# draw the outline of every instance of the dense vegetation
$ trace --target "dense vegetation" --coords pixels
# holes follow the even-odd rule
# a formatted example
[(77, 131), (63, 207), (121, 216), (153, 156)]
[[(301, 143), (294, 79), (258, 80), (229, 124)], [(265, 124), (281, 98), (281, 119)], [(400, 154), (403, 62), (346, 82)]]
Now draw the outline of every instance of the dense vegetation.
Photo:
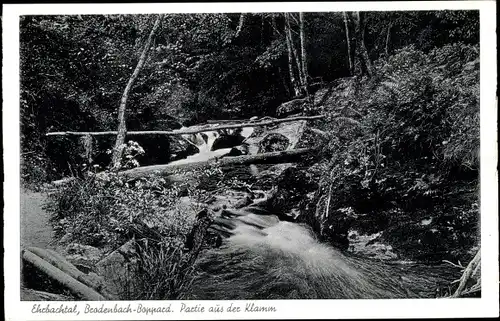
[[(145, 63), (128, 97), (127, 130), (168, 130), (216, 119), (241, 119), (256, 116), (275, 116), (281, 103), (306, 97), (300, 107), (305, 114), (327, 116), (317, 127), (322, 133), (321, 160), (303, 171), (311, 181), (301, 195), (314, 192), (313, 199), (297, 198), (297, 204), (305, 213), (298, 220), (308, 223), (319, 236), (341, 248), (345, 247), (348, 228), (353, 227), (368, 234), (383, 231), (380, 240), (390, 242), (403, 257), (428, 262), (471, 260), (479, 243), (478, 222), (479, 110), (479, 12), (442, 11), (438, 12), (394, 12), (275, 14), (221, 14), (165, 15), (157, 32)], [(152, 298), (178, 297), (188, 282), (192, 253), (183, 249), (196, 221), (172, 210), (184, 195), (207, 199), (216, 188), (244, 188), (245, 182), (225, 180), (223, 172), (215, 168), (197, 177), (195, 185), (171, 184), (159, 177), (149, 177), (130, 185), (111, 172), (99, 177), (85, 174), (98, 170), (86, 163), (80, 139), (45, 137), (48, 131), (92, 131), (117, 130), (120, 100), (157, 16), (75, 16), (26, 16), (21, 19), (21, 65), (22, 181), (30, 187), (69, 175), (82, 177), (52, 195), (49, 207), (54, 212), (54, 224), (63, 240), (112, 249), (132, 238), (148, 238), (159, 244), (141, 252), (152, 261), (143, 266), (154, 267), (167, 256), (174, 262), (185, 262), (160, 267), (186, 279), (169, 281), (148, 296)], [(173, 143), (163, 137), (138, 139), (140, 145), (129, 144), (123, 157), (122, 167), (169, 161), (156, 154)], [(98, 140), (92, 157), (109, 163), (115, 137)], [(162, 229), (153, 231), (136, 223), (137, 216), (143, 221), (163, 220)], [(429, 218), (436, 229), (419, 227), (418, 222)], [(164, 274), (150, 271), (155, 279)], [(347, 42), (346, 29), (351, 33)]]

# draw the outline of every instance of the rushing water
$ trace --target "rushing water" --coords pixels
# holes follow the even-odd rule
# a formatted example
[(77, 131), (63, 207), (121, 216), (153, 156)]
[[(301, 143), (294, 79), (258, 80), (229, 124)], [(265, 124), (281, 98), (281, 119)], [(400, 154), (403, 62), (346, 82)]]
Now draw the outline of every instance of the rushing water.
[[(199, 149), (199, 153), (187, 157), (187, 158), (175, 161), (169, 164), (184, 164), (188, 163), (205, 161), (213, 158), (220, 157), (227, 154), (231, 151), (231, 148), (224, 148), (215, 150), (211, 150), (217, 138), (221, 136), (220, 132), (216, 130), (211, 130), (208, 127), (206, 131), (194, 134), (186, 134), (182, 135), (182, 138)], [(253, 132), (253, 128), (251, 127), (242, 128), (240, 135), (245, 139), (249, 137)], [(217, 124), (213, 124), (212, 126), (217, 126)], [(180, 129), (186, 129), (185, 127)], [(229, 134), (233, 134), (230, 131)]]
[(198, 268), (201, 272), (194, 281), (191, 292), (188, 297), (194, 299), (363, 299), (435, 297), (437, 288), (449, 282), (441, 277), (436, 269), (426, 268), (423, 273), (406, 266), (385, 264), (381, 262), (347, 256), (334, 248), (319, 241), (309, 227), (301, 224), (279, 221), (276, 216), (268, 214), (257, 208), (246, 211), (225, 211), (226, 214), (236, 213), (238, 215), (225, 215), (215, 220), (213, 229), (228, 235), (221, 247), (209, 250), (201, 256)]
[[(408, 266), (384, 264), (380, 262), (348, 256), (336, 249), (318, 240), (312, 230), (307, 225), (281, 221), (274, 215), (257, 206), (251, 206), (240, 210), (223, 210), (215, 220), (210, 229), (225, 237), (221, 246), (204, 252), (199, 259), (197, 269), (199, 271), (186, 298), (191, 299), (211, 299), (361, 299), (435, 297), (437, 288), (450, 281), (439, 276), (439, 272), (428, 268), (422, 273), (417, 273)], [(192, 135), (184, 135), (183, 138), (198, 147), (201, 152), (175, 163), (186, 163), (206, 160), (227, 154), (232, 148), (219, 149), (212, 152), (213, 143), (221, 135), (216, 131), (206, 131)], [(241, 134), (247, 139), (252, 133), (253, 128), (244, 128)]]

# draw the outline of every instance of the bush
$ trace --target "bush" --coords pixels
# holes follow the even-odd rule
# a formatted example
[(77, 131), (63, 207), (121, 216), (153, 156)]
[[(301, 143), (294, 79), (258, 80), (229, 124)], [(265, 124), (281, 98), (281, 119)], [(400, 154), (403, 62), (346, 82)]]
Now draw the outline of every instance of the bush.
[[(417, 195), (432, 196), (446, 181), (452, 168), (463, 166), (473, 170), (478, 168), (479, 124), (479, 88), (478, 51), (476, 47), (462, 44), (452, 44), (425, 54), (411, 46), (403, 49), (387, 59), (376, 61), (377, 80), (364, 80), (356, 94), (352, 91), (335, 103), (343, 107), (354, 103), (360, 114), (354, 120), (339, 122), (340, 117), (327, 128), (332, 136), (330, 147), (332, 170), (335, 174), (331, 178), (325, 177), (328, 181), (332, 180), (344, 186), (352, 181), (359, 199), (366, 199), (369, 192), (386, 193), (390, 200), (398, 195), (412, 197)], [(363, 129), (360, 131), (346, 131), (346, 127)]]
[(182, 191), (178, 185), (170, 185), (164, 178), (147, 177), (130, 184), (116, 174), (105, 172), (98, 175), (90, 174), (84, 179), (78, 179), (73, 181), (66, 186), (50, 194), (47, 209), (53, 213), (52, 219), (57, 236), (64, 242), (75, 242), (88, 245), (115, 248), (133, 237), (140, 237), (156, 238), (157, 236), (182, 237), (188, 233), (195, 218), (175, 210), (177, 195)]
[[(321, 128), (331, 136), (324, 153), (332, 157), (321, 167), (320, 180), (322, 188), (317, 197), (318, 202), (321, 198), (329, 197), (329, 213), (337, 213), (339, 208), (352, 207), (356, 214), (370, 214), (362, 219), (369, 220), (383, 230), (387, 228), (387, 224), (396, 224), (405, 218), (384, 217), (383, 212), (401, 208), (405, 213), (432, 212), (436, 215), (443, 215), (454, 209), (451, 205), (465, 209), (471, 202), (464, 196), (475, 192), (475, 183), (478, 177), (479, 125), (479, 60), (477, 47), (458, 43), (434, 49), (427, 54), (411, 46), (401, 49), (391, 56), (375, 62), (376, 76), (371, 79), (346, 79), (338, 83), (331, 98), (324, 103), (325, 109), (332, 117)], [(316, 218), (326, 226), (335, 226), (334, 220), (344, 218), (335, 216)], [(461, 243), (465, 239), (470, 240), (471, 236), (463, 236)]]
[(33, 190), (38, 190), (44, 182), (48, 181), (51, 175), (50, 174), (49, 166), (47, 164), (47, 160), (42, 156), (38, 154), (22, 154), (20, 161), (20, 173), (21, 183), (22, 187), (27, 188)]
[[(131, 270), (132, 275), (121, 281), (124, 290), (120, 298), (129, 300), (140, 299), (176, 299), (182, 296), (191, 283), (195, 262), (201, 247), (205, 241), (203, 236), (208, 226), (198, 223), (199, 218), (194, 214), (198, 212), (198, 208), (185, 209), (179, 198), (186, 194), (197, 199), (201, 195), (198, 191), (170, 183), (160, 177), (146, 177), (131, 183), (114, 173), (103, 172), (98, 174), (89, 174), (83, 179), (75, 179), (65, 186), (51, 193), (46, 207), (52, 214), (52, 222), (60, 244), (76, 243), (103, 248), (107, 252), (111, 252), (130, 240), (134, 239), (137, 247), (137, 267)], [(197, 240), (192, 239), (194, 234), (198, 235)]]
[(151, 300), (179, 299), (184, 294), (185, 294), (191, 285), (195, 271), (194, 262), (197, 257), (198, 253), (184, 250), (184, 243), (165, 239), (161, 242), (156, 243), (146, 242), (142, 242), (138, 243), (139, 265), (136, 274), (137, 282), (138, 286), (134, 294), (128, 299)]

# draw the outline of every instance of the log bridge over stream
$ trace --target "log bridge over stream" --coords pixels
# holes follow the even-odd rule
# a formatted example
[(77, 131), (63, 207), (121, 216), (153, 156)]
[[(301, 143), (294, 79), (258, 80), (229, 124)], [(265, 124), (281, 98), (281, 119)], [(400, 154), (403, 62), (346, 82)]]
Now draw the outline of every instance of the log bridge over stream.
[[(216, 165), (221, 166), (255, 164), (273, 164), (287, 162), (292, 162), (300, 159), (307, 154), (312, 155), (316, 148), (301, 148), (299, 149), (292, 149), (276, 152), (271, 152), (249, 155), (212, 159), (182, 164), (168, 164), (144, 166), (122, 171), (117, 174), (125, 176), (128, 179), (136, 179), (151, 174), (156, 173), (160, 175), (170, 175), (176, 172), (184, 170), (200, 169)], [(165, 135), (169, 136), (178, 135), (195, 134), (210, 131), (215, 131), (233, 129), (237, 129), (247, 127), (259, 127), (276, 125), (284, 122), (307, 121), (324, 119), (326, 115), (318, 115), (314, 116), (300, 116), (277, 119), (276, 118), (266, 117), (256, 120), (228, 120), (220, 121), (221, 125), (217, 124), (217, 121), (210, 121), (204, 125), (192, 126), (196, 128), (186, 128), (177, 130), (165, 131), (127, 131), (126, 136), (157, 135)], [(117, 135), (117, 131), (87, 132), (62, 131), (60, 132), (49, 132), (45, 136), (81, 136), (85, 137)], [(89, 154), (92, 149), (91, 141), (89, 138), (85, 144), (86, 154)], [(64, 184), (68, 179), (53, 182), (54, 185)]]
[[(80, 271), (63, 256), (55, 251), (34, 247), (22, 248), (21, 256), (24, 263), (32, 267), (47, 278), (54, 281), (68, 291), (76, 298), (87, 300), (117, 300), (116, 294), (108, 291), (103, 285), (94, 278)], [(221, 166), (255, 164), (292, 162), (300, 159), (305, 155), (311, 153), (315, 148), (302, 148), (296, 149), (292, 148), (284, 151), (261, 153), (250, 155), (211, 159), (207, 160), (181, 164), (170, 164), (145, 166), (119, 172), (118, 174), (132, 180), (149, 174), (156, 173), (163, 175), (173, 174), (180, 170), (190, 170), (217, 165)], [(257, 120), (239, 121), (221, 121), (222, 125), (206, 125), (193, 128), (169, 131), (131, 131), (127, 133), (128, 136), (145, 135), (175, 135), (194, 134), (204, 132), (247, 127), (270, 126), (287, 122), (316, 120), (323, 119), (323, 115), (316, 116), (304, 116), (275, 119), (269, 118)], [(67, 300), (67, 297), (26, 288), (22, 288), (24, 300)], [(49, 132), (45, 136), (95, 136), (116, 135), (117, 131), (97, 132)], [(64, 184), (76, 178), (69, 178), (51, 183), (56, 186)], [(91, 146), (84, 146), (90, 149)]]

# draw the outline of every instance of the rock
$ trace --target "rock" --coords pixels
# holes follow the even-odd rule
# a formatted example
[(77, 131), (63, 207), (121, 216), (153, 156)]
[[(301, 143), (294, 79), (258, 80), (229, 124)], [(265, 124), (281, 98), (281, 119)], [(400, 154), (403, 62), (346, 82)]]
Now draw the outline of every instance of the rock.
[(236, 156), (247, 155), (248, 153), (248, 145), (244, 144), (232, 148), (228, 154), (224, 155), (225, 156)]
[(77, 243), (70, 243), (65, 249), (65, 258), (83, 272), (87, 273), (93, 270), (94, 265), (101, 259), (103, 254), (101, 250), (97, 248), (88, 245), (84, 245)]
[(241, 144), (242, 144), (245, 139), (245, 137), (241, 135), (241, 133), (242, 129), (238, 129), (231, 133), (226, 134), (222, 134), (218, 137), (217, 137), (213, 143), (211, 150), (214, 151), (219, 149), (230, 148), (237, 146)]
[(246, 197), (240, 200), (234, 204), (234, 208), (241, 208), (251, 204), (252, 203), (252, 199), (247, 195)]
[(308, 194), (317, 188), (317, 184), (312, 179), (306, 172), (295, 167), (287, 167), (280, 175), (277, 179), (276, 191), (270, 199), (268, 203), (268, 206), (271, 212), (282, 213), (290, 212), (294, 208), (300, 208), (302, 202), (306, 201)]
[(329, 213), (330, 217), (327, 221), (322, 222), (320, 236), (334, 246), (342, 250), (347, 250), (349, 246), (349, 241), (348, 236), (349, 230), (353, 221), (354, 220), (350, 217), (338, 212), (333, 213)]
[(196, 255), (196, 254), (201, 248), (207, 232), (207, 230), (212, 221), (212, 218), (208, 210), (204, 209), (197, 214), (195, 222), (192, 229), (186, 238), (185, 246)]
[(379, 239), (381, 232), (369, 235), (360, 234), (354, 230), (350, 230), (348, 234), (349, 244), (348, 252), (354, 253), (379, 260), (393, 260), (399, 258), (393, 251), (392, 246), (380, 242)]
[(277, 133), (271, 133), (267, 135), (260, 141), (259, 153), (273, 152), (278, 151), (282, 151), (286, 150), (289, 146), (290, 144), (289, 139), (285, 136), (281, 134)]
[[(286, 149), (294, 149), (297, 145), (300, 140), (307, 125), (307, 121), (300, 120), (298, 121), (288, 122), (262, 127), (257, 127), (250, 137), (245, 139), (244, 143), (248, 144), (249, 150), (249, 154), (254, 155), (258, 153), (261, 149), (261, 143), (268, 135), (272, 134), (274, 135), (269, 137), (266, 139), (271, 139), (273, 137), (280, 137), (279, 141), (284, 141), (286, 137), (288, 144), (286, 145)], [(264, 145), (268, 145), (268, 143), (264, 143)], [(275, 133), (279, 136), (274, 136)]]
[(170, 154), (170, 159), (171, 161), (175, 160), (182, 159), (195, 154), (199, 152), (199, 150), (197, 147), (190, 143), (185, 139), (179, 136), (169, 136), (170, 144), (169, 148), (169, 152), (165, 152)]
[[(294, 165), (291, 163), (284, 163), (280, 164), (276, 164), (269, 167), (263, 170), (253, 172), (257, 179), (257, 183), (256, 181), (252, 187), (264, 190), (268, 190), (275, 186), (276, 181), (281, 174), (288, 168)], [(266, 167), (263, 164), (262, 167)]]
[(134, 293), (138, 285), (134, 275), (138, 269), (138, 256), (135, 242), (132, 240), (123, 245), (96, 264), (96, 268), (99, 275), (103, 277), (106, 281), (108, 291), (112, 294), (122, 299), (131, 293)]
[(306, 98), (296, 99), (286, 102), (282, 104), (278, 107), (276, 111), (276, 115), (279, 117), (284, 117), (300, 113), (304, 111), (308, 105), (308, 101), (306, 96)]
[(232, 190), (227, 190), (222, 194), (214, 196), (215, 201), (214, 199), (211, 203), (209, 207), (212, 211), (216, 212), (220, 210), (225, 207), (233, 208), (240, 205), (245, 206), (249, 204), (243, 205), (242, 204), (248, 203), (249, 196), (247, 192), (236, 191)]
[(291, 163), (280, 163), (282, 164), (277, 164), (273, 165), (266, 169), (259, 172), (258, 174), (258, 178), (268, 177), (278, 178), (286, 169), (295, 166)]

